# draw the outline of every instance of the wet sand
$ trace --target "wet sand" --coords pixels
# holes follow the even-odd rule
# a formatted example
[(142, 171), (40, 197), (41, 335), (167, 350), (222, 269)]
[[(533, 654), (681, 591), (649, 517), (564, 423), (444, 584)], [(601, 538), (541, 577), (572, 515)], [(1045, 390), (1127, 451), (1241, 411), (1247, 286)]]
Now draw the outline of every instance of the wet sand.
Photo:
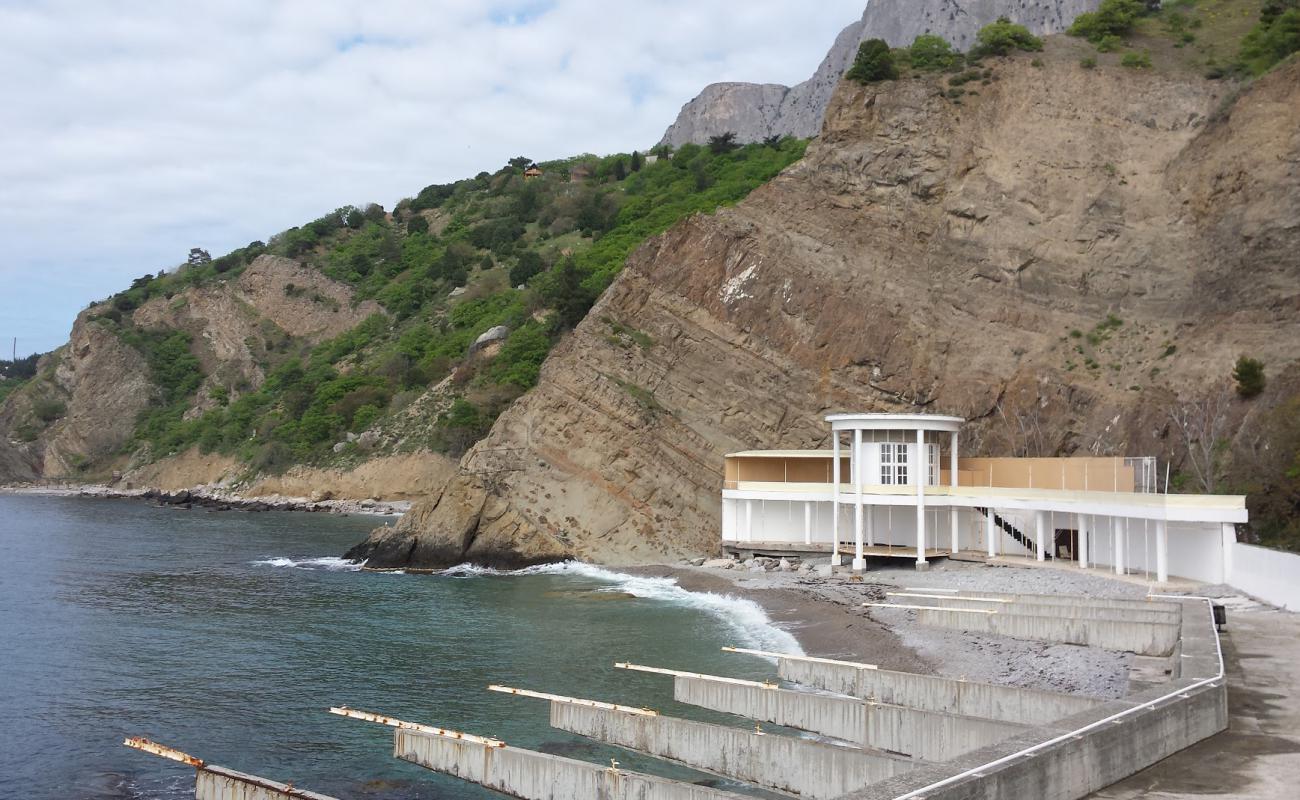
[[(762, 606), (775, 623), (795, 636), (808, 655), (869, 663), (883, 668), (913, 672), (933, 672), (934, 666), (905, 645), (894, 631), (869, 617), (860, 603), (884, 599), (884, 586), (861, 582), (842, 581), (828, 582), (786, 573), (757, 575), (751, 573), (683, 566), (656, 566), (626, 569), (622, 571), (651, 576), (675, 578), (684, 590), (733, 595), (753, 600)], [(769, 585), (779, 580), (781, 587)]]

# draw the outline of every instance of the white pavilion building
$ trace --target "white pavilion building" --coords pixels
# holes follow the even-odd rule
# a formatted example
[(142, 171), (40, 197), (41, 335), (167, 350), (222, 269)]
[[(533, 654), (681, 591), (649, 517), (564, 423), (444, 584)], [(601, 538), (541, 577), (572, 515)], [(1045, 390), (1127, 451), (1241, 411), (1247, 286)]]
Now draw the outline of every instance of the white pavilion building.
[(959, 456), (961, 417), (920, 414), (845, 414), (828, 415), (833, 434), (831, 450), (739, 452), (726, 456), (722, 505), (722, 540), (726, 551), (779, 555), (824, 553), (837, 564), (848, 555), (855, 570), (865, 569), (867, 557), (914, 558), (917, 569), (925, 569), (931, 560), (964, 553), (1070, 561), (1082, 568), (1105, 567), (1120, 573), (1148, 573), (1161, 583), (1174, 576), (1219, 583), (1230, 573), (1236, 524), (1248, 520), (1244, 496), (1168, 494), (1167, 476), (1158, 475), (1154, 458), (1094, 457), (1046, 458), (968, 458)]

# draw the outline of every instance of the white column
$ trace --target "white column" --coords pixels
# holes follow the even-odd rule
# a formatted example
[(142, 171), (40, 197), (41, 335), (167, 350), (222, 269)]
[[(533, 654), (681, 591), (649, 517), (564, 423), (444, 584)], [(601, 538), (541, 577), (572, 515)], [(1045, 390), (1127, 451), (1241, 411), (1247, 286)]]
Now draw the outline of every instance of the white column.
[(958, 510), (956, 506), (949, 506), (951, 544), (951, 551), (954, 555), (959, 552), (959, 527)]
[(1116, 574), (1126, 574), (1126, 551), (1127, 547), (1125, 525), (1125, 519), (1118, 517), (1112, 517), (1114, 532), (1113, 536), (1114, 542), (1114, 569)]
[(994, 521), (994, 509), (991, 507), (987, 507), (986, 522), (985, 520), (988, 557), (992, 558), (997, 556), (997, 546), (996, 527)]
[(804, 501), (804, 540), (805, 544), (811, 544), (812, 540), (812, 506), (811, 501)]
[(1235, 525), (1231, 523), (1222, 523), (1223, 571), (1222, 583), (1230, 583), (1234, 578), (1234, 554), (1236, 539)]
[(1045, 512), (1040, 510), (1035, 512), (1036, 542), (1036, 560), (1040, 562), (1045, 561), (1045, 541), (1047, 521)]
[(1167, 524), (1166, 520), (1156, 520), (1156, 537), (1157, 579), (1159, 583), (1168, 583), (1168, 547)]
[(918, 456), (918, 467), (916, 471), (916, 482), (917, 556), (916, 563), (920, 569), (927, 565), (925, 554), (926, 546), (925, 493), (925, 486), (928, 479), (928, 452), (924, 439), (924, 430), (919, 429), (916, 436)]
[(874, 510), (875, 506), (869, 504), (864, 507), (866, 536), (867, 546), (875, 547), (874, 524), (874, 518), (875, 514)]
[(745, 500), (745, 507), (744, 536), (745, 541), (752, 541), (752, 522), (753, 500)]
[(840, 440), (838, 431), (832, 431), (833, 444), (832, 485), (833, 516), (832, 525), (832, 548), (830, 560), (830, 564), (836, 566), (840, 565), (838, 532), (840, 515), (840, 483), (841, 479), (840, 452)]
[(1088, 569), (1089, 565), (1089, 538), (1092, 525), (1090, 516), (1080, 514), (1077, 516), (1078, 556), (1079, 565), (1081, 569)]
[(855, 543), (854, 559), (852, 563), (852, 568), (857, 571), (865, 570), (865, 561), (863, 551), (863, 500), (862, 493), (863, 471), (861, 464), (862, 434), (861, 429), (854, 429), (853, 434), (853, 451), (851, 457), (851, 472), (854, 484), (855, 498), (855, 519), (854, 523)]
[(958, 473), (958, 432), (952, 431), (950, 439), (950, 451), (949, 455), (950, 477), (950, 486), (955, 488), (959, 486)]

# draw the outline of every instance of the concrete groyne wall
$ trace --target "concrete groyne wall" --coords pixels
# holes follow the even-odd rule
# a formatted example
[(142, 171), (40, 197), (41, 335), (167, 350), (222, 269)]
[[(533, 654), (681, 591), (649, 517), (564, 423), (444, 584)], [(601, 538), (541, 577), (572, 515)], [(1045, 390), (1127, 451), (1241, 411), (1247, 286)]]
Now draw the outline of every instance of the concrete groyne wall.
[(394, 733), (394, 756), (433, 770), (451, 775), (524, 800), (728, 800), (744, 800), (743, 796), (705, 787), (512, 747), (493, 747), (471, 741), (400, 729)]
[(254, 776), (215, 766), (205, 766), (196, 770), (195, 800), (335, 800), (330, 797)]
[(1025, 731), (1027, 726), (993, 720), (877, 703), (858, 698), (806, 692), (775, 687), (755, 686), (703, 676), (675, 676), (674, 681), (674, 699), (685, 703), (810, 732), (870, 748), (902, 754), (926, 761), (943, 761)]
[(922, 625), (1009, 636), (1015, 638), (1055, 642), (1137, 653), (1148, 656), (1169, 656), (1178, 640), (1180, 625), (1175, 622), (1128, 621), (1123, 611), (1106, 618), (1078, 618), (1062, 606), (1050, 615), (1032, 615), (999, 610), (990, 613), (942, 608), (916, 608), (917, 621)]
[(915, 768), (914, 761), (782, 735), (662, 716), (653, 716), (562, 702), (551, 702), (550, 726), (607, 743), (618, 745), (681, 764), (772, 789), (827, 800)]
[(857, 667), (850, 665), (781, 658), (777, 666), (780, 677), (791, 682), (887, 704), (956, 715), (1029, 725), (1045, 724), (1098, 706), (1104, 701), (1093, 698), (1014, 687), (963, 681), (941, 676)]

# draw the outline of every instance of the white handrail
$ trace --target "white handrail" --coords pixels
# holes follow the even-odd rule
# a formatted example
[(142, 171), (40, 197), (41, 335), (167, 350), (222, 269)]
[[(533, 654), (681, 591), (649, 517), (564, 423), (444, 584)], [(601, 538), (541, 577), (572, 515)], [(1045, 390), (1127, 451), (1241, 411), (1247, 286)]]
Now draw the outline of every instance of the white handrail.
[(1202, 600), (1206, 602), (1210, 617), (1211, 627), (1214, 632), (1219, 668), (1218, 675), (1179, 689), (1153, 700), (1130, 708), (1106, 718), (974, 768), (970, 769), (899, 796), (893, 800), (908, 800), (923, 796), (935, 790), (987, 771), (1080, 735), (1088, 731), (1113, 723), (1126, 716), (1152, 707), (1167, 700), (1224, 679), (1225, 669), (1218, 631), (1213, 619), (1213, 598), (1197, 596), (1149, 594), (1148, 597), (1187, 600)]

